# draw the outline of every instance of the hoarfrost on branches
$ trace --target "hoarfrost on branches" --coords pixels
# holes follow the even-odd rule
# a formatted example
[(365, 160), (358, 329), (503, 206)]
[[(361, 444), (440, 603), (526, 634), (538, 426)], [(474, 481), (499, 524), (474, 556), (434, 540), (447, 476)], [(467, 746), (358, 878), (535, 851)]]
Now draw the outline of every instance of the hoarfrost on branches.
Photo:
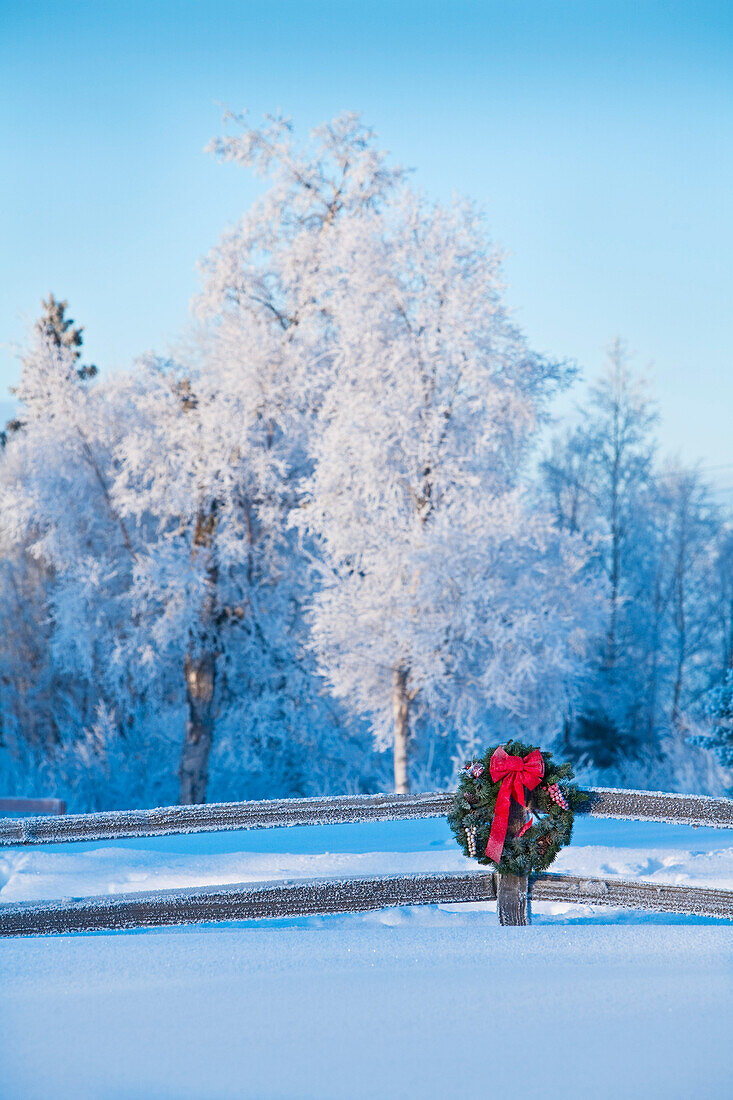
[(598, 745), (625, 765), (640, 748), (691, 784), (686, 737), (707, 722), (698, 703), (733, 664), (729, 541), (698, 477), (655, 467), (651, 408), (626, 369), (619, 344), (614, 372), (595, 389), (584, 425), (554, 445), (535, 487), (530, 462), (553, 397), (572, 380), (572, 368), (533, 352), (505, 308), (500, 256), (471, 203), (433, 204), (414, 191), (358, 116), (347, 112), (300, 142), (288, 118), (268, 117), (261, 127), (230, 113), (210, 153), (261, 175), (265, 192), (203, 259), (195, 323), (173, 357), (145, 356), (128, 371), (107, 377), (79, 364), (81, 333), (51, 295), (23, 358), (19, 417), (4, 435), (0, 461), (0, 692), (0, 781), (18, 793), (57, 789), (74, 809), (382, 789), (391, 784), (380, 748), (392, 747), (395, 787), (449, 785), (455, 765), (486, 741), (524, 734), (548, 744), (562, 732), (563, 752), (602, 768)]
[(313, 597), (313, 637), (322, 668), (337, 696), (370, 718), (380, 744), (394, 744), (396, 790), (409, 790), (408, 743), (420, 720), (470, 739), (482, 723), (505, 730), (515, 723), (541, 723), (545, 735), (555, 735), (582, 663), (587, 633), (597, 614), (597, 600), (581, 578), (587, 551), (579, 540), (559, 534), (547, 517), (532, 511), (521, 487), (522, 467), (551, 395), (568, 379), (568, 369), (531, 352), (503, 306), (498, 257), (487, 241), (483, 222), (470, 205), (432, 206), (405, 190), (382, 214), (364, 213), (343, 228), (336, 243), (337, 270), (329, 300), (334, 342), (332, 379), (320, 412), (313, 445), (314, 469), (297, 522), (303, 531), (316, 534), (321, 548), (316, 568), (320, 586)]

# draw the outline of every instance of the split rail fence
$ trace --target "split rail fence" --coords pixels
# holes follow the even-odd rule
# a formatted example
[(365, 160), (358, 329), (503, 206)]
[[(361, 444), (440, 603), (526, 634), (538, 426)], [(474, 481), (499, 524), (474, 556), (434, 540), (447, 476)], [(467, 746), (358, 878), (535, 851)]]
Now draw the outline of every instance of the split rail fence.
[[(390, 906), (497, 901), (501, 923), (529, 923), (528, 900), (588, 904), (733, 919), (733, 890), (545, 873), (516, 880), (480, 869), (472, 871), (249, 883), (0, 905), (0, 935), (31, 935), (140, 928), (373, 910)], [(228, 830), (444, 817), (450, 808), (453, 795), (443, 793), (413, 795), (370, 795), (218, 804), (109, 812), (58, 817), (0, 820), (0, 847), (97, 841)], [(599, 818), (620, 818), (733, 829), (733, 800), (683, 795), (593, 788), (583, 813)]]

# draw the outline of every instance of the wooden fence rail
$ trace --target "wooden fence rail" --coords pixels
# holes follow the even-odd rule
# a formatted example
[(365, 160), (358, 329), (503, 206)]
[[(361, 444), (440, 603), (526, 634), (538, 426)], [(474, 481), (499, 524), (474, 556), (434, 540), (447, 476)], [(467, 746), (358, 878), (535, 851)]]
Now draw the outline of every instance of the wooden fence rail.
[[(0, 906), (0, 936), (15, 936), (125, 930), (180, 925), (366, 911), (396, 906), (494, 901), (497, 895), (497, 876), (488, 872), (463, 872), (378, 876), (249, 883), (14, 904)], [(546, 873), (530, 877), (530, 900), (589, 904), (733, 919), (733, 891), (609, 879), (593, 879)]]
[[(316, 825), (444, 817), (452, 804), (452, 794), (438, 792), (418, 795), (362, 795), (180, 806), (74, 815), (0, 820), (0, 847), (8, 846), (108, 840), (162, 835), (303, 825)], [(656, 792), (627, 791), (608, 788), (591, 788), (589, 802), (583, 812), (595, 817), (632, 819), (733, 829), (733, 800)]]

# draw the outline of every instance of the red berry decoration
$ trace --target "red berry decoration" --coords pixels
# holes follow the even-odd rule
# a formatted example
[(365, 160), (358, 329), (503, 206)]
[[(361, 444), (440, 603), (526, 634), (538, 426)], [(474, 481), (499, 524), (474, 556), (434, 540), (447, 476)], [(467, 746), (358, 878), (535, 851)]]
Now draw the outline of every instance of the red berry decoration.
[(552, 801), (562, 809), (567, 810), (569, 809), (569, 805), (557, 783), (553, 783), (546, 787)]

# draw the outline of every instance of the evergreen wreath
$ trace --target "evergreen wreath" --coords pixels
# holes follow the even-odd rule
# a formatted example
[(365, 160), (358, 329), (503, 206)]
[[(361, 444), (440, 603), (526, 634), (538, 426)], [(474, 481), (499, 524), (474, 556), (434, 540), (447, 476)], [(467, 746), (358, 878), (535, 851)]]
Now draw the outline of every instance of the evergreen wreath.
[[(588, 795), (571, 782), (575, 775), (570, 763), (557, 764), (553, 762), (552, 754), (515, 740), (489, 749), (482, 758), (471, 760), (463, 767), (448, 822), (465, 855), (485, 865), (492, 865), (499, 873), (519, 875), (545, 870), (553, 862), (560, 849), (570, 842), (575, 809), (588, 799)], [(499, 862), (485, 855), (494, 820), (498, 798), (503, 785), (512, 781), (501, 778), (494, 782), (491, 773), (491, 760), (497, 751), (510, 757), (525, 758), (531, 754), (540, 754), (544, 768), (536, 787), (523, 790), (527, 811), (532, 815), (516, 835), (506, 834)], [(539, 757), (535, 756), (534, 760), (539, 769)]]

